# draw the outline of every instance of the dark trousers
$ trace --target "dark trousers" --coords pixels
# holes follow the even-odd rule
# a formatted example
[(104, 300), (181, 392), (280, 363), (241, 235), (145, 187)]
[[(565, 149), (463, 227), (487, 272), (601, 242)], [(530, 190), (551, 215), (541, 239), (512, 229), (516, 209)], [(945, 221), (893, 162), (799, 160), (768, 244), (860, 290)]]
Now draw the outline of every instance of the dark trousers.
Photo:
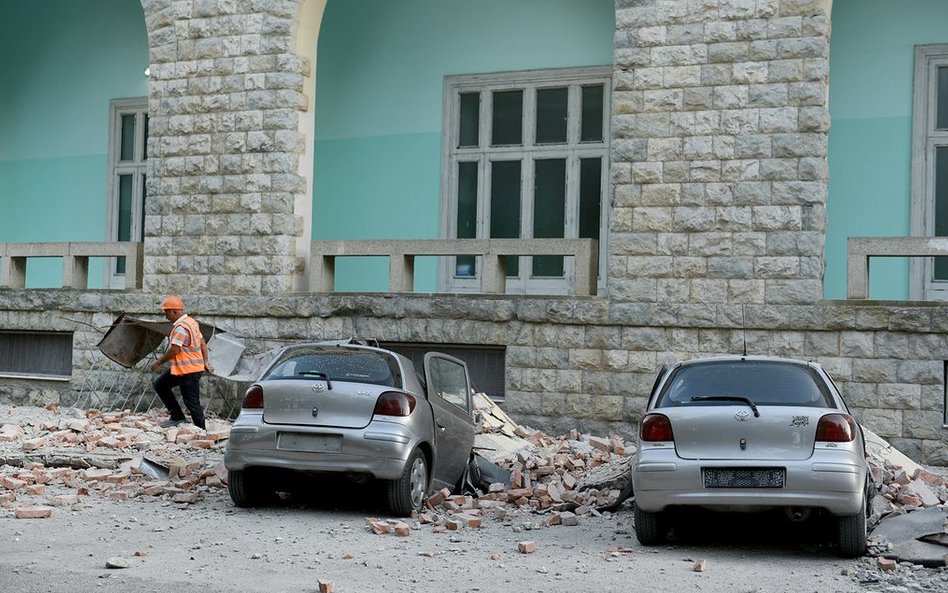
[(202, 372), (191, 373), (182, 375), (172, 375), (170, 370), (165, 370), (159, 377), (154, 380), (153, 385), (155, 390), (170, 413), (170, 418), (174, 420), (185, 420), (185, 415), (171, 389), (175, 386), (179, 387), (185, 406), (190, 414), (193, 424), (200, 428), (205, 428), (205, 421), (204, 412), (200, 402), (200, 380)]

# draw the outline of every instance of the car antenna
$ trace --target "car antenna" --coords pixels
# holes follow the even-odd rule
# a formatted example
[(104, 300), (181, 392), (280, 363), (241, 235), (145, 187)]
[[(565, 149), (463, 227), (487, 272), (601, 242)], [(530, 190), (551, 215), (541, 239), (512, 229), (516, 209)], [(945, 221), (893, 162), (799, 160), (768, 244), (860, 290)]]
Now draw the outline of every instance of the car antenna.
[(743, 351), (743, 356), (746, 357), (747, 355), (746, 327), (745, 304), (741, 304), (742, 318), (742, 329)]

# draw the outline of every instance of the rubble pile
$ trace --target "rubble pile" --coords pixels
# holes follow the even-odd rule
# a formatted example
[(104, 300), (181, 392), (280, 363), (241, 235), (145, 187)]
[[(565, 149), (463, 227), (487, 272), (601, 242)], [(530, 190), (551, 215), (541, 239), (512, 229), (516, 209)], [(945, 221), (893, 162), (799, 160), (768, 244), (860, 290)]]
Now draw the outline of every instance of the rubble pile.
[(874, 512), (879, 520), (920, 509), (948, 505), (948, 479), (919, 465), (871, 432), (865, 430), (870, 470), (879, 492), (874, 505)]
[(18, 518), (42, 518), (50, 516), (53, 507), (74, 507), (86, 502), (88, 496), (97, 495), (116, 502), (142, 496), (182, 503), (192, 503), (202, 499), (208, 489), (224, 487), (227, 475), (219, 459), (230, 429), (228, 423), (211, 419), (207, 431), (188, 425), (165, 429), (158, 426), (162, 418), (156, 412), (137, 414), (127, 412), (104, 413), (97, 411), (61, 410), (51, 404), (43, 412), (18, 422), (5, 419), (0, 428), (0, 507), (12, 509)]
[[(628, 480), (633, 448), (628, 447), (620, 437), (601, 438), (572, 431), (569, 435), (553, 437), (515, 423), (485, 394), (476, 394), (475, 409), (479, 430), (475, 438), (475, 453), (503, 471), (475, 479), (470, 476), (472, 495), (453, 495), (446, 489), (432, 495), (426, 502), (428, 511), (419, 516), (420, 524), (433, 524), (436, 531), (479, 527), (481, 515), (506, 523), (518, 515), (543, 515), (542, 521), (529, 520), (522, 524), (529, 528), (559, 525), (577, 525), (581, 516), (598, 516), (601, 509), (611, 507), (617, 503)], [(500, 478), (491, 483), (490, 477)]]

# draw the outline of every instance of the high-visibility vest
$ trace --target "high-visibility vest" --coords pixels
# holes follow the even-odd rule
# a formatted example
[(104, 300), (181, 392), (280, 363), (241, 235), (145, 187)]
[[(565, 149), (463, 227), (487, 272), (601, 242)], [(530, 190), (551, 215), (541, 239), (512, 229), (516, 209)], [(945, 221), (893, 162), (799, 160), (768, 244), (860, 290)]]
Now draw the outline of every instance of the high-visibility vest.
[(188, 333), (188, 339), (185, 344), (179, 346), (179, 351), (171, 360), (170, 370), (172, 375), (181, 375), (204, 371), (205, 369), (201, 348), (203, 340), (198, 323), (187, 315), (182, 315), (174, 324), (175, 328), (182, 328)]

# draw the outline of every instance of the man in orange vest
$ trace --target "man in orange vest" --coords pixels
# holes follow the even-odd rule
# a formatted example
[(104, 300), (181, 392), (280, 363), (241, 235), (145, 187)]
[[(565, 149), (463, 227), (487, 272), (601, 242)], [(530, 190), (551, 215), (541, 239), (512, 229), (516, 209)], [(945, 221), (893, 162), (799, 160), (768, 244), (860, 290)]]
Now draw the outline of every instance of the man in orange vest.
[(155, 390), (170, 413), (170, 418), (160, 424), (164, 428), (175, 426), (184, 422), (185, 416), (171, 389), (175, 386), (179, 387), (185, 406), (190, 414), (193, 424), (203, 429), (205, 428), (204, 412), (200, 403), (200, 378), (205, 370), (212, 371), (208, 358), (208, 351), (198, 323), (192, 318), (184, 313), (184, 303), (179, 296), (169, 296), (163, 301), (161, 306), (166, 318), (173, 323), (166, 352), (151, 365), (153, 371), (159, 370), (165, 363), (170, 362), (170, 366), (152, 383)]

